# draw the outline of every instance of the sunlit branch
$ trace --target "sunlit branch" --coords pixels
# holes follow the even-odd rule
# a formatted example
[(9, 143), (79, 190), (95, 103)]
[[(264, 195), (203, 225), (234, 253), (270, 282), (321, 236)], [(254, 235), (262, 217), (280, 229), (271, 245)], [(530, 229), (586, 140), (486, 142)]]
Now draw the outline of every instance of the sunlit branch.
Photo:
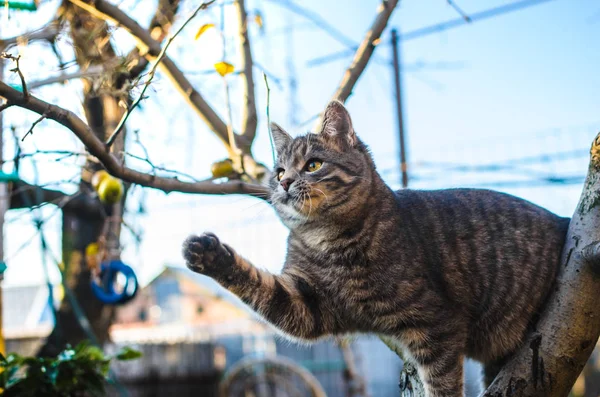
[[(161, 43), (166, 37), (173, 23), (178, 10), (180, 1), (178, 0), (160, 0), (154, 15), (147, 30), (153, 39)], [(138, 78), (146, 68), (149, 62), (140, 52), (136, 46), (127, 56), (129, 60), (129, 78), (132, 80)]]
[(253, 61), (250, 40), (248, 34), (248, 17), (245, 6), (245, 0), (235, 0), (238, 17), (240, 49), (243, 73), (241, 75), (244, 82), (243, 87), (244, 104), (242, 116), (242, 121), (241, 134), (247, 138), (251, 142), (254, 138), (257, 126), (257, 113), (255, 99), (255, 92), (253, 74)]
[(102, 75), (108, 71), (105, 68), (99, 65), (93, 65), (86, 70), (82, 70), (71, 73), (62, 73), (58, 75), (49, 77), (45, 79), (34, 81), (29, 83), (28, 86), (30, 90), (49, 85), (57, 83), (62, 83), (69, 80), (81, 78), (93, 77)]
[[(220, 139), (228, 150), (231, 150), (228, 140), (227, 124), (221, 119), (198, 91), (194, 87), (172, 60), (167, 56), (165, 56), (159, 66), (164, 73), (168, 76), (178, 91), (209, 127)], [(162, 48), (159, 42), (153, 39), (151, 35), (134, 20), (117, 7), (103, 0), (93, 0), (88, 4), (84, 3), (85, 9), (96, 17), (112, 22), (127, 30), (137, 41), (138, 48), (147, 58), (152, 59), (156, 58), (160, 53)], [(236, 135), (236, 140), (239, 147), (250, 147), (245, 137)], [(71, 0), (72, 2), (81, 3), (81, 0)]]
[(22, 42), (39, 41), (39, 40), (54, 41), (60, 33), (60, 25), (57, 21), (53, 21), (41, 29), (30, 32), (17, 36), (4, 39), (0, 39), (0, 50), (4, 51), (15, 45)]
[[(198, 13), (200, 11), (205, 9), (217, 0), (211, 0), (200, 5), (196, 9), (185, 21), (181, 26), (167, 41), (156, 58), (152, 67), (144, 84), (144, 86), (139, 96), (129, 107), (112, 134), (109, 137), (106, 144), (109, 148), (113, 144), (118, 135), (123, 128), (130, 115), (145, 97), (145, 93), (153, 80), (158, 66), (166, 55), (167, 49), (178, 35), (186, 26)], [(78, 0), (70, 0), (75, 3), (79, 5)]]
[(377, 42), (386, 26), (399, 0), (384, 1), (380, 4), (376, 18), (357, 50), (350, 66), (346, 71), (342, 80), (339, 85), (337, 90), (332, 99), (337, 99), (343, 102), (350, 96), (355, 85), (361, 75), (365, 69), (375, 49)]

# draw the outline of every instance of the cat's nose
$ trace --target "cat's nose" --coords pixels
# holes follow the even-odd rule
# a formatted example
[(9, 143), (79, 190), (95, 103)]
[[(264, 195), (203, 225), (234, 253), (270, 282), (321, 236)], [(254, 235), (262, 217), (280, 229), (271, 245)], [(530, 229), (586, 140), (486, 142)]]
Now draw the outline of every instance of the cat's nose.
[(291, 178), (284, 178), (284, 179), (280, 181), (280, 183), (283, 188), (286, 192), (290, 189), (289, 188), (295, 180)]

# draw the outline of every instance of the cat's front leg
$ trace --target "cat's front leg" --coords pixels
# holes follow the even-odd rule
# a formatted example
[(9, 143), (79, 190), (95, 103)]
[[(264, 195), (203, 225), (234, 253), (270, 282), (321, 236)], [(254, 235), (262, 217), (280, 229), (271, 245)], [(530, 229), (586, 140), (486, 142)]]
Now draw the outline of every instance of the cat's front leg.
[(456, 351), (445, 351), (441, 349), (437, 350), (430, 356), (418, 356), (414, 357), (417, 365), (419, 375), (424, 385), (426, 397), (464, 397), (463, 384), (463, 355)]
[(297, 271), (289, 270), (278, 276), (257, 268), (227, 245), (221, 243), (213, 233), (206, 233), (200, 236), (190, 236), (183, 244), (183, 254), (187, 265), (192, 271), (206, 275), (214, 279), (237, 296), (276, 327), (292, 337), (307, 340), (315, 339), (323, 335), (332, 333), (334, 326), (334, 320), (310, 279), (305, 275)]

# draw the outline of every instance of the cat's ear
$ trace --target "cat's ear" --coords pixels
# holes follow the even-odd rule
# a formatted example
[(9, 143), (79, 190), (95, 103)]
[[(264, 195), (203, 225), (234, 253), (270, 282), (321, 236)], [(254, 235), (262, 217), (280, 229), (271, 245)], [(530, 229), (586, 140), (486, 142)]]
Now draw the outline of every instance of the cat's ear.
[(328, 105), (323, 116), (323, 121), (320, 133), (332, 140), (343, 148), (348, 147), (355, 147), (357, 143), (357, 138), (353, 128), (351, 118), (349, 113), (343, 104), (337, 100), (333, 100)]
[(272, 136), (276, 151), (279, 154), (286, 147), (291, 143), (293, 139), (282, 127), (272, 121), (270, 124)]

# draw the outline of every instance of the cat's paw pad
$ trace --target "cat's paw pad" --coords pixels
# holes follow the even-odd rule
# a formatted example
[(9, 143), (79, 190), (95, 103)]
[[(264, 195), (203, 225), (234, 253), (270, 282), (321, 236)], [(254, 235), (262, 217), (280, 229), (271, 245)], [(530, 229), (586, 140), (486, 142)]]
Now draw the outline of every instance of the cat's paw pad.
[(223, 271), (234, 263), (234, 258), (232, 252), (224, 245), (220, 242), (217, 236), (211, 233), (205, 233), (199, 236), (191, 236), (187, 238), (183, 245), (183, 254), (188, 268), (195, 272), (200, 273), (210, 274), (215, 271)]

